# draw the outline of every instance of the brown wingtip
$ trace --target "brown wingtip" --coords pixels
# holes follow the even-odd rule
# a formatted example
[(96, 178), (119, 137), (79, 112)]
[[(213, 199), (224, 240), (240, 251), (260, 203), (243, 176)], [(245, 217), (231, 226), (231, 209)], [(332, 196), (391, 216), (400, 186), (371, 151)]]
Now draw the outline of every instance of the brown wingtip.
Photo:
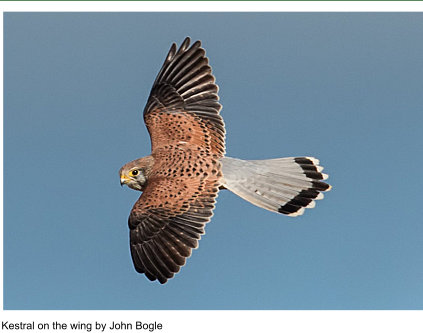
[(168, 62), (172, 60), (176, 53), (176, 49), (177, 49), (176, 43), (173, 43), (171, 46), (171, 47), (166, 58), (166, 62)]
[(190, 37), (186, 37), (180, 46), (179, 51), (178, 49), (178, 53), (182, 53), (182, 52), (186, 51), (189, 45), (191, 40)]

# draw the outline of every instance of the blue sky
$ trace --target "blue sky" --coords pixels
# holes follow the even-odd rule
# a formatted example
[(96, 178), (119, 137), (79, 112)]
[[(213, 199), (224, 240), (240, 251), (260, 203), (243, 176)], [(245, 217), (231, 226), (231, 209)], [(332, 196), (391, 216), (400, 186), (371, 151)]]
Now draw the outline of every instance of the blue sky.
[[(421, 194), (423, 99), (423, 15), (418, 13), (264, 13), (260, 14), (210, 13), (5, 13), (4, 23), (4, 309), (423, 309), (423, 232)], [(129, 254), (127, 216), (139, 193), (119, 186), (118, 170), (124, 163), (150, 153), (149, 137), (141, 115), (153, 81), (172, 42), (181, 42), (187, 36), (202, 40), (218, 83), (227, 133), (227, 156), (254, 159), (307, 155), (319, 158), (334, 188), (315, 208), (294, 219), (259, 209), (228, 192), (220, 192), (214, 216), (199, 246), (180, 273), (165, 285), (151, 282), (134, 271)]]

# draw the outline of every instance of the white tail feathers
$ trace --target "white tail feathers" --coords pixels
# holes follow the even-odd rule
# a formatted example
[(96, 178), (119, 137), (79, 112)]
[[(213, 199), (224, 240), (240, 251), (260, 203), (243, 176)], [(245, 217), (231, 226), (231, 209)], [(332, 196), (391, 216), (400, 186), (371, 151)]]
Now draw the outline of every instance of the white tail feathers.
[(227, 157), (221, 158), (224, 180), (223, 187), (231, 191), (244, 199), (257, 206), (276, 212), (285, 214), (289, 216), (298, 216), (304, 213), (305, 208), (313, 208), (315, 204), (314, 200), (320, 200), (324, 197), (322, 192), (331, 190), (331, 186), (321, 181), (328, 178), (327, 174), (322, 173), (323, 167), (319, 166), (319, 160), (312, 157), (293, 157), (263, 160), (243, 160)]

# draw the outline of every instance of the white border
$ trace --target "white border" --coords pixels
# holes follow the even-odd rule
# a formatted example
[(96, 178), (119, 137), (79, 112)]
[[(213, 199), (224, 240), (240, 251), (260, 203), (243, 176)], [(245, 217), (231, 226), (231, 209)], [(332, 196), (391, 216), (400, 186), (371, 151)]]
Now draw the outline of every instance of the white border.
[[(54, 321), (69, 323), (78, 321), (95, 323), (95, 321), (109, 323), (113, 321), (121, 321), (133, 323), (137, 321), (163, 323), (163, 329), (154, 332), (258, 332), (281, 332), (285, 329), (289, 332), (355, 332), (411, 332), (423, 332), (423, 311), (158, 311), (1, 311), (1, 322), (46, 322), (50, 324)], [(180, 2), (171, 1), (165, 2), (134, 2), (130, 1), (108, 2), (91, 1), (87, 2), (72, 1), (68, 2), (32, 1), (28, 2), (0, 2), (1, 11), (32, 11), (36, 12), (47, 11), (106, 12), (110, 11), (179, 12), (211, 11), (218, 12), (230, 11), (243, 12), (265, 12), (269, 11), (298, 12), (364, 12), (368, 11), (393, 12), (423, 11), (423, 3), (410, 1), (384, 2), (375, 1), (367, 2), (334, 2), (330, 1), (284, 2), (259, 1), (253, 2), (194, 2), (190, 1)], [(3, 172), (3, 118), (1, 118), (1, 166)], [(1, 272), (3, 267), (3, 246), (0, 250)], [(0, 304), (3, 309), (3, 288), (0, 288)], [(1, 200), (0, 209), (3, 217), (3, 200)], [(3, 31), (3, 15), (0, 19), (1, 28)], [(0, 98), (3, 103), (3, 89), (1, 89)], [(72, 330), (57, 330), (53, 332), (68, 332)], [(3, 228), (0, 229), (0, 236), (3, 240)], [(0, 38), (3, 49), (3, 32)], [(1, 274), (0, 281), (3, 286), (3, 274)], [(1, 183), (3, 186), (3, 173), (1, 172)], [(138, 332), (148, 332), (148, 330), (138, 330)], [(1, 60), (3, 60), (3, 52), (1, 52)], [(0, 70), (3, 75), (3, 65)], [(100, 332), (93, 329), (92, 332)], [(77, 332), (87, 332), (82, 330)]]
[[(79, 322), (91, 323), (93, 328), (90, 332), (102, 332), (94, 329), (96, 322), (106, 324), (108, 328), (112, 321), (118, 322), (131, 323), (135, 332), (149, 332), (149, 330), (135, 330), (135, 322), (139, 321), (150, 324), (155, 323), (162, 323), (162, 329), (157, 329), (153, 332), (209, 333), (226, 332), (252, 332), (256, 333), (279, 332), (287, 332), (291, 333), (302, 332), (347, 333), (379, 332), (388, 333), (422, 333), (422, 311), (284, 311), (150, 311), (7, 311), (2, 313), (2, 322), (7, 320), (11, 323), (25, 322), (30, 323), (35, 321), (35, 332), (88, 332), (84, 330), (52, 330), (52, 322), (69, 323)], [(50, 330), (37, 330), (37, 323), (49, 323)], [(106, 330), (103, 332), (128, 332), (124, 330)]]
[(423, 3), (414, 1), (314, 1), (201, 1), (89, 1), (65, 1), (61, 2), (55, 1), (24, 1), (20, 2), (8, 1), (1, 1), (0, 8), (4, 11), (70, 11), (100, 11), (104, 12), (113, 11), (133, 11), (184, 12), (208, 11), (221, 12), (229, 11), (244, 12), (258, 12), (279, 11), (290, 12), (294, 11), (305, 12), (348, 12), (352, 11), (363, 12), (370, 11), (393, 12), (423, 11)]

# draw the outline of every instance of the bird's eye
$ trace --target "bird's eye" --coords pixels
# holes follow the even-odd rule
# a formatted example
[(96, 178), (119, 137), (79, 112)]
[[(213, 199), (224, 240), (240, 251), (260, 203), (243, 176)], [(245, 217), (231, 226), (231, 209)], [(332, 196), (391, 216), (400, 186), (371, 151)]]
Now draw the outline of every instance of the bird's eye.
[(131, 172), (132, 177), (133, 176), (137, 176), (139, 172), (138, 170), (134, 170), (132, 171)]

